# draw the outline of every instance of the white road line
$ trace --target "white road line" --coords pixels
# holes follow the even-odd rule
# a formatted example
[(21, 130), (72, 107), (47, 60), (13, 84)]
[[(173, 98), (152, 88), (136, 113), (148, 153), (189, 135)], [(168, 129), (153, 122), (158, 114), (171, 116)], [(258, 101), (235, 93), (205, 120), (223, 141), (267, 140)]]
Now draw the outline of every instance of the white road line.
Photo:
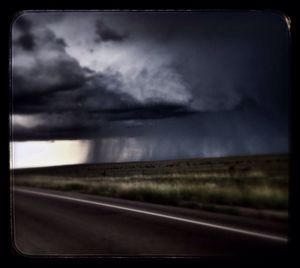
[(121, 206), (95, 201), (86, 200), (82, 199), (64, 196), (36, 191), (21, 189), (15, 189), (15, 191), (27, 193), (44, 196), (60, 199), (83, 203), (88, 204), (117, 209), (143, 214), (150, 215), (163, 218), (170, 219), (182, 222), (186, 222), (189, 223), (208, 227), (223, 230), (242, 234), (256, 237), (261, 238), (283, 242), (288, 242), (288, 238), (284, 237), (256, 232), (243, 229), (236, 228), (215, 224), (213, 224), (201, 221), (188, 219), (188, 218), (177, 217), (159, 213), (156, 213), (148, 211)]

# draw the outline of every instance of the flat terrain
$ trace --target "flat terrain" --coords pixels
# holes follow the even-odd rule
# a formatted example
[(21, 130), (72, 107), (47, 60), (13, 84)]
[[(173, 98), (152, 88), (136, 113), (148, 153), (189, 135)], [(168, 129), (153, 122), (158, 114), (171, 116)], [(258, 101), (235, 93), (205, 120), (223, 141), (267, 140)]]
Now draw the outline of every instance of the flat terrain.
[(21, 254), (38, 255), (73, 255), (80, 254), (93, 255), (142, 256), (146, 255), (181, 256), (230, 255), (285, 255), (287, 250), (288, 232), (288, 155), (266, 155), (182, 160), (103, 164), (92, 164), (12, 170), (13, 188), (13, 226), (15, 246)]
[(280, 222), (252, 219), (222, 214), (168, 206), (83, 194), (23, 187), (15, 187), (13, 192), (14, 240), (16, 248), (21, 254), (32, 255), (73, 255), (80, 254), (109, 256), (113, 255), (122, 256), (188, 256), (231, 255), (272, 255), (277, 256), (286, 254), (287, 244), (287, 225)]
[(134, 200), (214, 211), (219, 211), (236, 214), (247, 212), (253, 215), (272, 217), (278, 219), (287, 219), (288, 197), (288, 155), (267, 155), (265, 156), (249, 156), (163, 161), (102, 164), (90, 164), (17, 170), (13, 170), (13, 181), (15, 185), (85, 193)]
[(111, 163), (83, 164), (36, 168), (27, 168), (14, 170), (14, 175), (53, 175), (84, 177), (115, 176), (144, 175), (178, 174), (197, 173), (215, 173), (219, 174), (227, 172), (231, 175), (250, 172), (259, 171), (264, 172), (270, 176), (287, 176), (289, 159), (288, 154), (279, 154), (277, 155), (264, 155), (242, 156), (225, 157), (205, 158), (178, 160), (149, 161), (133, 162)]

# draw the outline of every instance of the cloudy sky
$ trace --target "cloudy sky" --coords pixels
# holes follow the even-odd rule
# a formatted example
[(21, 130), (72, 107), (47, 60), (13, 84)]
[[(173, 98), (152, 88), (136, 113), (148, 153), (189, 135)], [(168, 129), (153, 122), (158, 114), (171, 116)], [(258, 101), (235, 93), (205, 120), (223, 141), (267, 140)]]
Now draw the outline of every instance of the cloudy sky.
[(187, 158), (232, 155), (288, 152), (288, 28), (284, 18), (277, 14), (261, 12), (65, 12), (25, 13), (15, 20), (12, 30), (12, 93), (13, 97), (12, 132), (13, 167), (56, 165), (89, 162), (112, 162)]

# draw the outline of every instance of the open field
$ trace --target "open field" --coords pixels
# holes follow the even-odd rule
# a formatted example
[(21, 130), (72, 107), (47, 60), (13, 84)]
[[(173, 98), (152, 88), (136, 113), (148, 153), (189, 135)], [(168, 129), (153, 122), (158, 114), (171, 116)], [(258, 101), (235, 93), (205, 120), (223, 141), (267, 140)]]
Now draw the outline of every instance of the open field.
[(271, 210), (281, 216), (280, 212), (287, 212), (288, 204), (288, 155), (266, 155), (264, 156), (247, 156), (181, 160), (101, 164), (90, 164), (43, 168), (21, 169), (13, 171), (14, 184), (18, 185), (78, 192), (164, 204), (212, 210), (219, 210), (231, 213), (237, 213), (242, 210)]

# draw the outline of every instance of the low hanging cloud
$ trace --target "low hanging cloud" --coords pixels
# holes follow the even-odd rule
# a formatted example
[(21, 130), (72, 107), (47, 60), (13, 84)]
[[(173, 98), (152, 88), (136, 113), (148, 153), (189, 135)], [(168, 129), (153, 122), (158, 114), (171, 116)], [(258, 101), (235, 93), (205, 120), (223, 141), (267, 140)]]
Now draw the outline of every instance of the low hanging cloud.
[[(53, 31), (47, 28), (33, 26), (29, 19), (23, 18), (16, 23), (16, 33), (17, 37), (14, 41), (14, 59), (12, 68), (13, 74), (13, 94), (14, 108), (13, 113), (39, 117), (43, 123), (30, 129), (19, 125), (15, 126), (13, 139), (17, 140), (36, 139), (58, 139), (69, 136), (75, 138), (99, 134), (98, 129), (112, 121), (123, 121), (153, 119), (178, 116), (184, 116), (194, 112), (189, 106), (189, 101), (184, 87), (168, 67), (151, 72), (144, 68), (132, 79), (128, 81), (120, 72), (109, 69), (103, 72), (97, 72), (81, 66), (77, 60), (68, 54), (65, 40), (56, 36)], [(120, 41), (121, 36), (115, 34), (101, 22), (101, 33), (104, 40), (112, 39)], [(30, 51), (21, 44), (19, 38), (24, 35), (24, 31), (32, 36), (35, 45)], [(163, 87), (169, 93), (173, 91), (174, 95), (163, 94)], [(50, 124), (54, 120), (60, 124)], [(139, 90), (140, 94), (136, 94), (135, 88)], [(98, 30), (100, 25), (98, 20)]]

